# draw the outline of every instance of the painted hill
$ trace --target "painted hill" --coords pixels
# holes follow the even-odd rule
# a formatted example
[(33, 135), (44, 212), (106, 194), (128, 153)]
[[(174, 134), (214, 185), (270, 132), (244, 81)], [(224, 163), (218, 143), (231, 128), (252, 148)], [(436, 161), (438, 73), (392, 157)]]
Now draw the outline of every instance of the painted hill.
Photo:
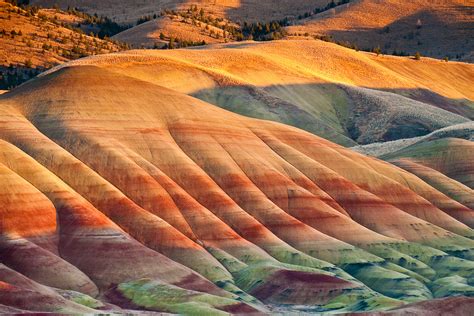
[(472, 208), (474, 207), (474, 168), (472, 161), (474, 154), (474, 142), (456, 138), (444, 138), (440, 139), (418, 143), (401, 150), (383, 156), (381, 157), (415, 174), (429, 182), (435, 187), (462, 203)]
[(380, 157), (416, 175), (435, 188), (459, 202), (470, 208), (474, 208), (474, 194), (473, 187), (474, 171), (472, 167), (472, 158), (474, 154), (472, 147), (474, 138), (474, 122), (469, 122), (444, 128), (424, 136), (388, 142), (358, 146), (351, 148), (356, 151)]
[[(212, 50), (140, 51), (97, 56), (69, 63), (0, 96), (0, 252), (0, 310), (8, 312), (29, 311), (82, 313), (126, 309), (181, 313), (231, 313), (349, 311), (376, 310), (399, 307), (404, 304), (457, 295), (471, 296), (474, 291), (471, 280), (474, 269), (474, 211), (444, 194), (412, 174), (383, 161), (359, 154), (296, 128), (277, 123), (244, 117), (184, 94), (202, 90), (202, 82), (215, 89), (215, 78), (241, 79), (234, 69), (246, 69), (246, 77), (257, 87), (287, 80), (297, 84), (308, 78), (329, 78), (323, 73), (337, 73), (336, 63), (321, 62), (312, 44), (282, 43), (248, 44)], [(376, 66), (381, 76), (391, 73), (374, 58), (361, 53), (360, 64), (347, 62), (347, 67), (360, 67), (370, 74)], [(436, 91), (450, 97), (461, 94), (460, 85), (439, 85), (427, 82)], [(314, 57), (301, 58), (298, 66), (286, 56), (300, 44), (301, 56), (312, 50)], [(447, 77), (464, 64), (441, 64)], [(346, 71), (337, 77), (340, 82), (347, 76), (359, 81), (357, 72)], [(287, 67), (285, 72), (271, 72), (277, 59)], [(214, 62), (198, 67), (192, 58)], [(425, 63), (414, 64), (412, 72), (425, 67)], [(340, 47), (322, 46), (337, 54)], [(251, 61), (247, 68), (230, 67)], [(391, 84), (395, 85), (411, 81), (400, 79)], [(185, 79), (187, 84), (169, 88)], [(265, 76), (260, 67), (270, 69)], [(317, 64), (327, 66), (316, 71)]]
[(406, 54), (414, 55), (417, 51), (426, 56), (460, 60), (474, 62), (474, 44), (471, 40), (474, 36), (473, 22), (474, 4), (469, 1), (455, 0), (439, 1), (417, 0), (410, 1), (390, 0), (386, 1), (370, 0), (357, 0), (297, 22), (294, 26), (288, 27), (288, 32), (292, 34), (301, 34), (330, 36), (336, 40), (356, 44), (360, 49), (370, 50), (378, 46), (387, 53)]
[(413, 303), (393, 310), (382, 313), (375, 313), (370, 315), (387, 315), (391, 316), (402, 315), (437, 316), (441, 316), (449, 314), (452, 315), (469, 315), (474, 305), (474, 299), (461, 296), (448, 298), (432, 300), (428, 302)]
[(472, 189), (474, 185), (474, 170), (472, 166), (474, 131), (474, 122), (469, 122), (444, 128), (424, 136), (394, 141), (352, 147), (355, 151), (379, 157), (416, 175), (431, 185), (452, 198), (469, 207), (474, 208), (474, 193)]
[(82, 21), (79, 17), (57, 10), (28, 8), (24, 9), (0, 0), (0, 88), (5, 89), (18, 84), (48, 68), (67, 61), (90, 55), (114, 52), (124, 48), (117, 43), (87, 35), (71, 27)]
[[(183, 50), (172, 50), (134, 51), (107, 58), (108, 63), (116, 62), (122, 65), (111, 70), (138, 79), (170, 88), (243, 115), (272, 120), (295, 126), (336, 142), (348, 146), (420, 136), (451, 125), (469, 122), (474, 116), (474, 95), (471, 88), (474, 77), (474, 66), (470, 64), (424, 59), (419, 61), (401, 57), (383, 56), (351, 50), (334, 44), (312, 40), (297, 41), (245, 42)], [(85, 59), (80, 64), (94, 64), (105, 60)], [(131, 58), (135, 62), (126, 62)]]

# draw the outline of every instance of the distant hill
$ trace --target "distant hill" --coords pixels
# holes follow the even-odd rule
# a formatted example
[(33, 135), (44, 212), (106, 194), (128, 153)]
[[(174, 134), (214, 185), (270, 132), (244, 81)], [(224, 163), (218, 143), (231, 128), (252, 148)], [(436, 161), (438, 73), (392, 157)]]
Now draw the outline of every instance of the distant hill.
[(175, 10), (179, 10), (188, 9), (191, 5), (195, 5), (208, 11), (213, 12), (216, 16), (229, 18), (234, 21), (264, 22), (283, 19), (286, 17), (293, 17), (310, 12), (316, 8), (323, 7), (332, 1), (330, 0), (315, 0), (311, 1), (303, 0), (279, 0), (275, 1), (267, 0), (262, 0), (258, 1), (252, 0), (143, 0), (138, 4), (134, 1), (115, 1), (107, 0), (103, 1), (87, 0), (31, 0), (30, 4), (40, 5), (46, 7), (51, 7), (57, 3), (63, 9), (70, 7), (76, 7), (90, 14), (104, 15), (114, 19), (114, 21), (127, 24), (136, 22), (140, 17), (157, 14), (166, 9)]
[[(58, 1), (48, 0), (32, 0), (32, 4), (48, 7), (58, 5), (63, 9), (77, 7), (84, 12), (106, 16), (120, 24), (134, 26), (138, 23), (155, 18), (153, 22), (129, 30), (116, 38), (122, 39), (136, 47), (162, 47), (172, 37), (188, 42), (185, 46), (197, 42), (215, 43), (237, 40), (238, 36), (223, 37), (222, 27), (213, 28), (211, 23), (207, 29), (203, 29), (208, 23), (203, 23), (200, 28), (189, 20), (183, 19), (178, 15), (192, 8), (197, 8), (216, 19), (226, 19), (233, 23), (239, 23), (238, 31), (243, 31), (244, 22), (255, 23), (255, 29), (260, 29), (266, 36), (260, 36), (245, 34), (244, 39), (278, 39), (283, 36), (294, 37), (317, 37), (366, 51), (376, 50), (386, 54), (406, 56), (419, 53), (423, 56), (470, 62), (474, 61), (474, 44), (471, 40), (474, 36), (474, 5), (462, 0), (433, 1), (425, 0), (404, 1), (396, 0), (382, 1), (378, 0), (302, 1), (253, 1), (249, 0), (237, 1), (207, 1), (146, 0), (138, 6), (133, 2), (87, 1), (67, 0)], [(276, 22), (287, 27), (275, 36), (266, 24), (270, 26)], [(169, 12), (165, 17), (157, 18), (165, 12)], [(162, 32), (165, 36), (165, 40), (158, 37)]]
[(169, 48), (170, 44), (174, 48), (219, 43), (236, 40), (234, 33), (232, 31), (236, 29), (236, 25), (228, 20), (216, 18), (208, 13), (200, 15), (196, 7), (196, 9), (179, 12), (168, 11), (160, 16), (123, 31), (111, 38), (127, 43), (136, 48), (144, 47), (149, 48), (160, 48), (165, 47)]
[(419, 51), (422, 55), (440, 58), (446, 58), (474, 62), (474, 5), (473, 1), (453, 0), (439, 1), (417, 0), (410, 1), (390, 0), (385, 1), (373, 0), (356, 0), (344, 5), (336, 7), (328, 11), (308, 17), (287, 28), (288, 32), (292, 34), (315, 36), (328, 36), (337, 41), (354, 44), (361, 49), (368, 50), (379, 47), (381, 51), (391, 54), (408, 54), (413, 55)]

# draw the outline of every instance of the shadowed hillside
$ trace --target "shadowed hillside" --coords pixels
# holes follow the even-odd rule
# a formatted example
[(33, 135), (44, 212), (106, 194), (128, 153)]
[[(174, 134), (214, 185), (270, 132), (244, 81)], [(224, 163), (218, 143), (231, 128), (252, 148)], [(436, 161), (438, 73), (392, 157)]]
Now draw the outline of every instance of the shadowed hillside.
[[(22, 310), (66, 313), (87, 313), (125, 309), (182, 313), (232, 313), (348, 311), (381, 310), (452, 295), (473, 295), (471, 280), (474, 269), (474, 211), (410, 173), (385, 162), (352, 151), (297, 128), (273, 122), (247, 118), (187, 95), (210, 89), (241, 85), (243, 77), (252, 83), (251, 94), (270, 101), (278, 95), (263, 87), (285, 87), (318, 79), (326, 85), (329, 78), (350, 91), (356, 81), (365, 86), (364, 76), (354, 71), (339, 72), (337, 58), (340, 47), (282, 43), (263, 45), (245, 43), (236, 47), (226, 46), (213, 50), (139, 51), (99, 56), (66, 64), (0, 96), (0, 227), (0, 311), (17, 312)], [(370, 55), (346, 56), (346, 71), (353, 67), (397, 79), (388, 87), (385, 80), (370, 88), (417, 88), (415, 75), (400, 76)], [(433, 91), (450, 98), (462, 98), (462, 79), (455, 84), (426, 83)], [(463, 72), (464, 64), (441, 64), (446, 78)], [(317, 58), (322, 46), (337, 56), (325, 64)], [(296, 46), (302, 50), (297, 62), (289, 57)], [(370, 98), (385, 98), (382, 92), (371, 89)], [(412, 71), (427, 70), (426, 63), (414, 64)], [(247, 67), (231, 67), (245, 63)]]

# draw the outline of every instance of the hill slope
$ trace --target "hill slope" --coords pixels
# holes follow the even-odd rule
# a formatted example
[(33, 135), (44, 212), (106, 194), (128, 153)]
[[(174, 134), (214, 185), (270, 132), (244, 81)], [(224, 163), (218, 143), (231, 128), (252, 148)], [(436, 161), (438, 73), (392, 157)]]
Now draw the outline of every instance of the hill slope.
[(98, 63), (118, 63), (121, 67), (115, 67), (112, 71), (132, 76), (138, 79), (174, 89), (240, 114), (277, 121), (295, 126), (347, 146), (419, 136), (450, 125), (467, 122), (474, 117), (474, 97), (471, 87), (474, 77), (474, 65), (426, 59), (419, 61), (398, 57), (380, 56), (351, 50), (331, 43), (304, 40), (300, 41), (275, 41), (263, 43), (247, 42), (208, 46), (200, 49), (137, 51), (98, 60), (80, 60), (81, 64)]
[[(472, 295), (474, 288), (469, 284), (474, 268), (474, 213), (471, 209), (441, 193), (415, 176), (385, 162), (359, 154), (296, 128), (277, 123), (243, 117), (152, 82), (144, 68), (160, 67), (171, 81), (181, 75), (166, 68), (166, 62), (176, 61), (148, 51), (93, 57), (52, 71), (0, 97), (0, 199), (1, 203), (0, 242), (1, 258), (0, 308), (9, 311), (25, 310), (84, 313), (99, 309), (129, 308), (178, 313), (197, 311), (204, 313), (251, 313), (270, 309), (314, 312), (333, 310), (349, 311), (393, 308), (406, 303), (453, 295)], [(176, 51), (183, 55), (203, 52)], [(210, 50), (206, 56), (215, 58)]]
[(413, 55), (418, 51), (424, 55), (440, 58), (448, 57), (454, 59), (474, 62), (474, 44), (471, 40), (474, 36), (474, 4), (469, 1), (456, 0), (440, 1), (416, 0), (410, 1), (390, 0), (386, 1), (370, 0), (357, 0), (298, 22), (297, 24), (288, 28), (288, 33), (293, 33), (330, 36), (339, 41), (347, 41), (356, 45), (362, 49), (371, 49), (378, 46), (389, 54), (396, 53), (407, 53)]
[(86, 35), (70, 26), (81, 21), (78, 17), (61, 11), (29, 8), (25, 10), (0, 0), (0, 89), (7, 89), (20, 83), (44, 70), (61, 63), (89, 55), (114, 52), (124, 49), (118, 43)]
[(245, 0), (219, 0), (215, 1), (203, 0), (144, 0), (138, 7), (135, 3), (128, 1), (121, 1), (118, 3), (113, 1), (71, 0), (32, 0), (30, 3), (47, 7), (51, 7), (55, 4), (59, 4), (64, 9), (68, 7), (76, 7), (91, 14), (95, 13), (113, 18), (116, 22), (133, 23), (143, 16), (157, 14), (166, 9), (175, 9), (173, 10), (188, 9), (191, 5), (195, 5), (206, 10), (212, 12), (218, 16), (230, 18), (234, 21), (264, 21), (279, 20), (289, 16), (296, 16), (311, 11), (316, 8), (325, 6), (332, 1), (328, 0), (305, 1), (307, 0), (281, 0), (273, 1), (265, 0), (261, 1)]
[(190, 19), (179, 15), (168, 14), (153, 20), (143, 23), (119, 33), (112, 38), (129, 44), (133, 47), (144, 47), (151, 48), (162, 47), (169, 42), (171, 38), (175, 40), (175, 45), (179, 47), (180, 43), (176, 43), (176, 39), (188, 42), (193, 45), (216, 43), (223, 43), (227, 41), (225, 37), (222, 29), (209, 24)]
[(350, 149), (382, 158), (397, 166), (402, 168), (416, 175), (440, 191), (470, 208), (474, 208), (474, 193), (473, 189), (474, 170), (472, 166), (474, 131), (474, 122), (456, 125), (441, 129), (424, 136), (382, 143), (378, 143), (354, 147)]

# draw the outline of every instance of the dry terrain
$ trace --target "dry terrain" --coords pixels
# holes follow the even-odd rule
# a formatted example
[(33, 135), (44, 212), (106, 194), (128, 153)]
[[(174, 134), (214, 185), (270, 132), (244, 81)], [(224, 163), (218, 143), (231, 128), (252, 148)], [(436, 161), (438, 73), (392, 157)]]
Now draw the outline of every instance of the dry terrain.
[[(216, 43), (222, 43), (233, 40), (232, 36), (221, 28), (215, 26), (211, 24), (198, 21), (178, 15), (168, 14), (156, 19), (143, 23), (119, 33), (112, 38), (129, 44), (133, 47), (160, 48), (168, 44), (172, 38), (177, 46), (181, 45), (178, 41), (184, 41), (188, 42), (192, 45), (202, 45)], [(233, 24), (227, 21), (218, 23), (223, 26)]]
[[(31, 3), (48, 7), (58, 4), (63, 8), (76, 7), (90, 14), (95, 13), (109, 17), (118, 23), (132, 25), (142, 18), (158, 17), (165, 12), (173, 12), (164, 18), (159, 18), (145, 26), (139, 26), (118, 37), (137, 47), (160, 47), (172, 37), (187, 41), (214, 43), (218, 42), (235, 41), (238, 37), (222, 38), (222, 29), (204, 29), (180, 18), (177, 13), (184, 12), (194, 7), (205, 10), (206, 14), (238, 23), (248, 22), (265, 24), (274, 21), (284, 21), (287, 38), (318, 37), (359, 49), (369, 51), (376, 49), (385, 54), (401, 55), (402, 56), (419, 54), (437, 58), (472, 62), (474, 47), (474, 5), (472, 1), (458, 0), (431, 1), (427, 0), (402, 1), (398, 0), (343, 0), (331, 2), (327, 0), (309, 1), (289, 1), (285, 0), (273, 1), (236, 0), (208, 1), (145, 0), (139, 7), (133, 2), (89, 1), (64, 0), (62, 1), (36, 0)], [(166, 35), (165, 41), (159, 39), (160, 32)], [(272, 38), (270, 33), (266, 38)], [(210, 35), (211, 30), (216, 32)]]
[[(275, 312), (351, 312), (404, 308), (409, 311), (420, 309), (434, 299), (473, 295), (472, 276), (474, 272), (474, 215), (471, 203), (461, 195), (473, 183), (461, 175), (471, 173), (472, 143), (458, 139), (437, 145), (441, 148), (462, 148), (449, 158), (460, 163), (444, 168), (445, 157), (419, 156), (423, 163), (447, 178), (448, 189), (379, 159), (366, 156), (292, 126), (242, 116), (190, 96), (200, 91), (232, 88), (236, 97), (242, 89), (262, 101), (270, 114), (300, 95), (299, 103), (329, 116), (344, 103), (377, 98), (386, 103), (398, 96), (417, 103), (397, 90), (428, 89), (445, 98), (472, 99), (472, 90), (463, 87), (472, 83), (472, 66), (431, 60), (418, 61), (356, 53), (326, 42), (283, 41), (263, 44), (245, 43), (190, 50), (136, 51), (90, 57), (60, 66), (0, 96), (0, 303), (0, 311), (11, 314), (26, 311), (65, 313), (91, 313), (136, 310), (189, 314), (253, 314)], [(450, 313), (465, 313), (468, 297), (432, 301)], [(316, 107), (334, 91), (341, 94), (341, 104), (328, 100), (325, 109)], [(469, 120), (463, 116), (431, 106), (443, 111), (444, 119)], [(441, 122), (420, 112), (416, 119)], [(394, 157), (412, 157), (408, 148)], [(420, 72), (430, 73), (432, 81), (419, 78)], [(413, 151), (423, 153), (423, 147)]]
[[(71, 25), (78, 23), (82, 20), (76, 16), (60, 11), (48, 9), (34, 10), (30, 8), (25, 10), (0, 0), (0, 67), (3, 83), (1, 78), (2, 88), (8, 88), (8, 76), (12, 80), (20, 76), (29, 76), (30, 72), (34, 74), (58, 64), (77, 58), (89, 55), (114, 52), (123, 49), (123, 46), (109, 40), (104, 40), (81, 33), (71, 27)], [(10, 82), (13, 86), (15, 82)]]
[(300, 21), (287, 29), (290, 34), (298, 34), (311, 36), (318, 35), (331, 36), (334, 40), (356, 44), (360, 49), (369, 50), (378, 47), (384, 52), (391, 54), (407, 54), (414, 55), (417, 51), (424, 55), (439, 58), (446, 58), (474, 62), (474, 2), (465, 0), (445, 0), (441, 1), (419, 0), (406, 1), (396, 0), (355, 0), (350, 3), (310, 17)]
[(234, 21), (265, 21), (278, 20), (288, 17), (294, 17), (324, 6), (331, 2), (330, 0), (315, 0), (311, 1), (303, 0), (279, 0), (275, 1), (265, 0), (162, 0), (144, 0), (138, 5), (133, 1), (115, 1), (107, 0), (103, 1), (87, 0), (31, 0), (31, 4), (47, 7), (51, 7), (58, 3), (63, 10), (69, 7), (76, 7), (90, 14), (95, 14), (104, 15), (112, 18), (117, 22), (130, 24), (136, 22), (140, 17), (149, 15), (158, 14), (163, 10), (168, 9), (179, 10), (188, 9), (191, 5), (195, 5), (208, 11), (212, 12), (217, 16), (222, 17), (226, 17)]

